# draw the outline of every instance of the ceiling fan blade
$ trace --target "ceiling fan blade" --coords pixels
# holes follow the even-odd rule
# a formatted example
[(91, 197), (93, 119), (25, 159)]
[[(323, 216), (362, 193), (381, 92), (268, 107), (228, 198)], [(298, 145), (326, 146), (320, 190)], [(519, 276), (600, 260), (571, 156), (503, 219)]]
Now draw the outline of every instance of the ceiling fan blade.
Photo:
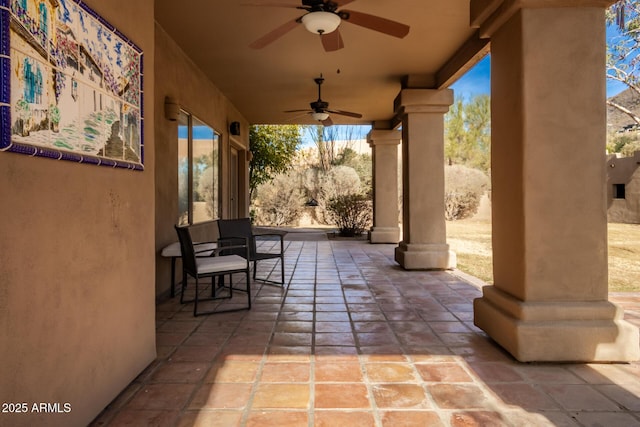
[(340, 115), (356, 118), (362, 118), (362, 114), (358, 113), (340, 110), (327, 110), (327, 112)]
[(347, 13), (350, 15), (345, 20), (350, 23), (399, 38), (404, 38), (409, 32), (410, 26), (384, 18), (360, 12), (348, 10), (342, 10), (341, 13)]
[(327, 34), (322, 34), (320, 37), (324, 48), (326, 52), (336, 51), (343, 48), (344, 46), (343, 40), (338, 28), (332, 32)]
[(307, 109), (297, 109), (295, 110), (287, 110), (282, 112), (287, 113), (304, 112), (306, 113), (308, 112), (310, 113), (314, 111)]
[(249, 2), (245, 2), (240, 4), (240, 6), (261, 7), (271, 7), (292, 8), (300, 8), (300, 6), (290, 4), (282, 3), (271, 3)]
[(298, 24), (298, 17), (296, 19), (289, 21), (258, 39), (251, 43), (248, 47), (255, 49), (260, 49), (264, 47), (273, 42), (295, 28)]
[(333, 125), (333, 121), (332, 121), (330, 116), (326, 119), (321, 121), (321, 123), (325, 126), (331, 126)]

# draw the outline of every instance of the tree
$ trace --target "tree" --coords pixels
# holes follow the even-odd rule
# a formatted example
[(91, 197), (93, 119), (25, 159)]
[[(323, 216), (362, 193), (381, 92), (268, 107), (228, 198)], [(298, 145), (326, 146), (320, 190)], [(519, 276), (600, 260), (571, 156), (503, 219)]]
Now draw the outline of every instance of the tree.
[(298, 147), (301, 142), (301, 128), (296, 125), (254, 125), (250, 127), (250, 150), (253, 156), (249, 166), (249, 177), (250, 199), (253, 197), (255, 189), (261, 184), (273, 179), (277, 174), (286, 172), (290, 169)]
[(490, 100), (488, 95), (479, 95), (466, 102), (461, 97), (456, 100), (445, 117), (445, 155), (449, 164), (461, 164), (488, 172), (490, 165), (490, 130), (491, 126), (490, 115)]
[[(607, 24), (612, 25), (617, 25), (622, 35), (614, 38), (609, 41), (607, 52), (607, 78), (623, 83), (635, 93), (640, 96), (640, 82), (639, 78), (640, 64), (640, 3), (636, 0), (622, 0), (610, 7), (607, 12)], [(608, 99), (606, 104), (617, 109), (632, 118), (636, 123), (640, 124), (640, 117), (631, 110), (617, 103), (613, 99)]]

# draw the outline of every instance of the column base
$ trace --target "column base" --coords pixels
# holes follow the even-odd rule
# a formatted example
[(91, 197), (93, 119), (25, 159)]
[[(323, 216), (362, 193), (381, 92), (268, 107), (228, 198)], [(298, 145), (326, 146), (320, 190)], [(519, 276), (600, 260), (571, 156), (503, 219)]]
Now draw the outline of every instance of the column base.
[(369, 233), (370, 242), (373, 244), (380, 243), (392, 243), (396, 244), (399, 242), (400, 228), (398, 227), (372, 227)]
[(449, 244), (407, 244), (401, 241), (399, 246), (395, 248), (395, 261), (399, 263), (402, 267), (408, 270), (454, 269), (456, 266), (456, 254), (449, 250)]
[(608, 301), (550, 302), (523, 302), (499, 290), (493, 286), (483, 287), (483, 297), (474, 300), (474, 324), (483, 330), (518, 360), (524, 362), (625, 362), (638, 360), (640, 356), (638, 328), (623, 320), (623, 309)]

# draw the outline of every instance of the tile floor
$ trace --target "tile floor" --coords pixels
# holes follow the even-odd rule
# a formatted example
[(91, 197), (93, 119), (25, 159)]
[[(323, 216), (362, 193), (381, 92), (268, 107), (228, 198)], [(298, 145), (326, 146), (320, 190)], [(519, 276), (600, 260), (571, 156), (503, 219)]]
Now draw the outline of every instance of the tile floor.
[[(252, 310), (193, 318), (191, 305), (180, 305), (178, 297), (157, 306), (157, 359), (110, 404), (91, 426), (379, 426), (640, 426), (640, 364), (518, 364), (473, 325), (472, 300), (481, 294), (479, 281), (449, 272), (403, 271), (393, 260), (394, 245), (371, 245), (364, 242), (287, 240), (286, 269), (288, 286), (282, 288), (253, 282), (254, 302)], [(612, 299), (625, 307), (627, 319), (640, 326), (640, 297), (636, 294), (612, 294)]]

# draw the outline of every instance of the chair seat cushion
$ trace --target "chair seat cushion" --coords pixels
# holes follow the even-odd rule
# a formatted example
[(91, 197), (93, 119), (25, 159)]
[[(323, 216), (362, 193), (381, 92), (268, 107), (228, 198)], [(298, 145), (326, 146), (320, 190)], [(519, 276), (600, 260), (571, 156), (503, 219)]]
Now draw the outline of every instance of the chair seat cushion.
[(228, 256), (207, 257), (209, 258), (201, 257), (196, 258), (196, 262), (198, 274), (214, 273), (232, 270), (239, 270), (246, 269), (248, 266), (247, 260), (240, 256), (236, 255), (226, 255)]

